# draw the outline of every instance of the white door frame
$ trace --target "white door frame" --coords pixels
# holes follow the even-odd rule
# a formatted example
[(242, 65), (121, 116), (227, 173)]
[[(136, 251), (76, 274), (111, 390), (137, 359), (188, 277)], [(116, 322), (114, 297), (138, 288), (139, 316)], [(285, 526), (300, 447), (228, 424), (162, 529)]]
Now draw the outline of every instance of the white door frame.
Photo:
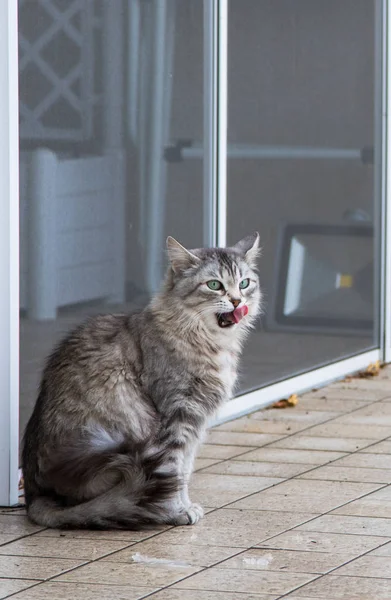
[(384, 262), (383, 273), (383, 302), (384, 302), (382, 314), (384, 315), (383, 329), (384, 337), (384, 362), (391, 362), (391, 192), (391, 117), (391, 76), (390, 72), (391, 66), (391, 0), (385, 0), (385, 25), (384, 29), (385, 45), (385, 62), (384, 71), (386, 79), (385, 84), (384, 103), (386, 119), (384, 150), (384, 166), (385, 164), (383, 179), (383, 242), (384, 246), (383, 251)]
[(18, 399), (19, 375), (19, 197), (18, 193), (19, 181), (18, 130), (18, 87), (17, 4), (16, 0), (1, 0), (0, 5), (0, 505), (12, 505), (18, 503), (18, 439), (19, 403)]

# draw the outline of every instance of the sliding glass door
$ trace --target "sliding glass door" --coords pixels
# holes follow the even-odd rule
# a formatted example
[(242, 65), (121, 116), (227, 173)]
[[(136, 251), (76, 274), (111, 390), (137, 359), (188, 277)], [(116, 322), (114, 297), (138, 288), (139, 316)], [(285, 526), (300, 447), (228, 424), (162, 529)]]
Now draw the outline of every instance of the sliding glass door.
[[(188, 247), (229, 244), (258, 229), (263, 245), (260, 275), (265, 298), (263, 318), (246, 345), (238, 397), (221, 410), (220, 418), (228, 418), (281, 396), (362, 367), (370, 357), (383, 358), (390, 346), (391, 245), (387, 231), (386, 156), (385, 109), (391, 98), (385, 84), (389, 61), (384, 61), (387, 0), (126, 0), (5, 0), (0, 3), (0, 246), (0, 505), (17, 502), (18, 414), (20, 397), (20, 434), (31, 413), (44, 360), (56, 341), (89, 314), (132, 310), (145, 304), (158, 287), (165, 268), (165, 236), (172, 235)], [(20, 396), (18, 371), (20, 356)]]
[(363, 0), (228, 0), (228, 242), (256, 229), (260, 231), (263, 248), (260, 273), (265, 295), (263, 322), (247, 345), (241, 390), (248, 391), (380, 346), (380, 223), (382, 159), (382, 2)]
[(94, 0), (27, 2), (19, 0), (20, 152), (20, 230), (21, 282), (20, 319), (21, 338), (20, 355), (20, 430), (21, 434), (33, 408), (42, 366), (53, 345), (74, 325), (93, 313), (130, 311), (144, 305), (160, 285), (165, 266), (165, 239), (169, 233), (190, 247), (213, 243), (210, 217), (213, 198), (211, 163), (202, 160), (182, 161), (181, 150), (192, 139), (210, 156), (213, 141), (212, 80), (214, 64), (212, 26), (214, 15), (209, 2), (170, 0), (143, 2), (132, 0)]

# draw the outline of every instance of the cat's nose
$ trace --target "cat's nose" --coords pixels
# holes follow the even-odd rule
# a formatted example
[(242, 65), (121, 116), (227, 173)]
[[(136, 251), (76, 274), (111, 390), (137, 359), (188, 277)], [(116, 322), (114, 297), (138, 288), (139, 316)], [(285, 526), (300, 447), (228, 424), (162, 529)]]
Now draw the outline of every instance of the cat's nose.
[(239, 305), (241, 301), (240, 299), (230, 298), (230, 300), (234, 307), (235, 308)]

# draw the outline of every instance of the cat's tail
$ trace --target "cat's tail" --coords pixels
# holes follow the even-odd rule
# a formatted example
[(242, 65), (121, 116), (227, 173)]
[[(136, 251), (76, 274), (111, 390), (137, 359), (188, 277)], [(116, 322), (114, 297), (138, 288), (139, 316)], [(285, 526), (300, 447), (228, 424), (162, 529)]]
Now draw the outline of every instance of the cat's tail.
[[(69, 447), (59, 456), (53, 457), (53, 467), (44, 478), (55, 492), (43, 491), (31, 499), (28, 508), (28, 516), (34, 523), (51, 528), (120, 528), (137, 529), (150, 527), (154, 524), (172, 523), (175, 511), (174, 500), (180, 488), (180, 483), (175, 473), (165, 469), (165, 453), (143, 449), (136, 450), (133, 444), (130, 452), (124, 443), (116, 448), (110, 447), (104, 450), (81, 453), (78, 447)], [(80, 489), (82, 485), (90, 497), (84, 501), (72, 501), (71, 490)]]

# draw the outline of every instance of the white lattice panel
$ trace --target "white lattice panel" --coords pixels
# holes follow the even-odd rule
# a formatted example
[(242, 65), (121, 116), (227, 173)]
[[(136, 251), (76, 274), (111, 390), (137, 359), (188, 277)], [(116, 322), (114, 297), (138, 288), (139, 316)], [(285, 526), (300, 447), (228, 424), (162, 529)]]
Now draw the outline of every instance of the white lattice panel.
[(19, 58), (20, 96), (20, 135), (25, 139), (47, 139), (79, 141), (88, 139), (92, 133), (94, 93), (93, 35), (94, 25), (94, 0), (19, 0)]

